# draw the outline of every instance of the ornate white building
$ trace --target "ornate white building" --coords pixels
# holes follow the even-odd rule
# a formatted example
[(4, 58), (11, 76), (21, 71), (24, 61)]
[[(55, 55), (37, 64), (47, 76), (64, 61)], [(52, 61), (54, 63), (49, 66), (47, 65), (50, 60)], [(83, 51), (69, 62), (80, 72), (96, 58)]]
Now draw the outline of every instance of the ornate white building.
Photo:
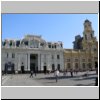
[(10, 71), (12, 70), (17, 71), (21, 72), (19, 71), (26, 72), (32, 70), (30, 69), (41, 71), (45, 71), (50, 70), (52, 71), (58, 68), (59, 70), (63, 70), (64, 68), (63, 50), (63, 46), (62, 42), (58, 41), (58, 42), (51, 43), (53, 42), (47, 42), (43, 39), (42, 38), (41, 36), (31, 35), (26, 35), (23, 39), (19, 40), (7, 40), (7, 39), (2, 42), (2, 71)]

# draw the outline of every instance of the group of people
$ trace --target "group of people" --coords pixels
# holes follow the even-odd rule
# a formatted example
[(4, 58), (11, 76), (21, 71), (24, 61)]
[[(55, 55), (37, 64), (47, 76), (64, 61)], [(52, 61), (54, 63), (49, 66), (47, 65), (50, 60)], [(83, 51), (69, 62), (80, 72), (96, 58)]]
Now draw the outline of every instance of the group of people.
[[(57, 68), (54, 72), (54, 77), (55, 75), (56, 82), (58, 82), (58, 79), (60, 72)], [(32, 70), (30, 72), (30, 79), (32, 77), (33, 79), (33, 73), (34, 75), (34, 72), (36, 77), (36, 73)], [(72, 78), (73, 76), (73, 70), (71, 68), (70, 72)], [(67, 74), (67, 70), (62, 74), (65, 75)]]
[[(60, 76), (60, 72), (57, 68), (54, 72), (54, 77), (55, 75), (56, 82), (58, 82), (59, 74)], [(32, 69), (30, 72), (30, 79), (32, 77), (33, 78), (34, 71)], [(72, 70), (70, 71), (72, 78), (73, 76), (73, 71)], [(68, 71), (64, 72), (64, 74), (68, 73), (66, 72)], [(35, 75), (36, 77), (36, 72)]]
[[(72, 69), (69, 71), (72, 78), (74, 75), (75, 74), (79, 73), (78, 72), (78, 70), (74, 70)], [(66, 76), (68, 72), (67, 70), (65, 71), (64, 71), (63, 75)]]
[[(58, 81), (59, 71), (57, 68), (54, 73), (54, 74), (56, 78), (56, 83)], [(30, 72), (30, 79), (32, 77), (33, 78), (34, 71), (32, 69)], [(36, 72), (35, 75), (36, 77)]]
[[(56, 82), (58, 82), (59, 77), (60, 73), (60, 72), (57, 68), (54, 72), (54, 74)], [(73, 74), (77, 74), (79, 72), (77, 71), (73, 71), (71, 68), (70, 73), (71, 77), (73, 77)], [(33, 79), (33, 73), (34, 75), (34, 72), (36, 77), (36, 73), (32, 70), (30, 72), (30, 79), (32, 77)], [(65, 70), (63, 74), (65, 77), (68, 72), (67, 69), (66, 72)], [(96, 82), (95, 84), (97, 87), (98, 82), (98, 78), (96, 78)], [(87, 75), (85, 76), (88, 76), (88, 70), (86, 73)]]
[(35, 73), (32, 69), (30, 72), (30, 79), (32, 77), (33, 79), (33, 74), (35, 74), (35, 77), (37, 75), (36, 72)]

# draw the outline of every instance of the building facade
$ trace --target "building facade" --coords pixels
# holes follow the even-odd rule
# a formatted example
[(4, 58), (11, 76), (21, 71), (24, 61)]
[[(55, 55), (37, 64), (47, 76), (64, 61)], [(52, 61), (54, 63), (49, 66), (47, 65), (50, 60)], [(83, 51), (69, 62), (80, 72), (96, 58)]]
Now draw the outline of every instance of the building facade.
[(98, 43), (95, 36), (94, 35), (94, 31), (92, 28), (92, 24), (89, 20), (85, 20), (84, 22), (84, 26), (83, 37), (82, 37), (79, 35), (75, 37), (74, 46), (74, 48), (72, 49), (65, 49), (63, 48), (63, 44), (61, 41), (55, 42), (48, 42), (43, 39), (42, 38), (41, 36), (31, 35), (27, 35), (22, 39), (18, 40), (6, 39), (3, 41), (2, 42), (2, 51), (1, 60), (2, 71), (6, 72), (6, 73), (10, 71), (27, 72), (31, 70), (38, 71), (45, 71), (43, 72), (49, 71), (47, 70), (53, 71), (56, 69), (58, 69), (62, 71), (74, 69), (72, 70), (94, 70), (97, 66), (98, 68)]
[[(49, 42), (45, 42), (47, 41), (43, 40), (41, 36), (29, 35), (28, 35), (23, 38), (24, 39), (18, 40), (4, 40), (2, 43), (2, 70), (6, 70), (8, 71), (12, 69), (12, 68), (9, 66), (13, 64), (15, 66), (13, 66), (15, 71), (25, 71), (23, 72), (30, 71), (31, 69), (35, 70), (42, 71), (52, 70), (53, 71), (58, 68), (59, 70), (63, 70), (64, 68), (63, 50), (63, 46), (62, 42), (58, 41), (60, 42), (53, 42), (55, 43)], [(9, 65), (7, 69), (6, 66), (6, 65)]]

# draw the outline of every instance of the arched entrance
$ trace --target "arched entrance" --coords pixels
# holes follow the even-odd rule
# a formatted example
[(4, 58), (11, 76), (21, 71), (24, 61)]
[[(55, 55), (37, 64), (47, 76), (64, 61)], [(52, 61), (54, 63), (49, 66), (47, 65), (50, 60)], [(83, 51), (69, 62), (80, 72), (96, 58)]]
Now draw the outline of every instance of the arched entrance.
[(36, 73), (38, 72), (38, 54), (30, 54), (30, 71), (33, 70), (35, 74)]
[(15, 67), (14, 63), (10, 62), (6, 63), (5, 62), (5, 66), (4, 73), (7, 74), (11, 74), (15, 73)]

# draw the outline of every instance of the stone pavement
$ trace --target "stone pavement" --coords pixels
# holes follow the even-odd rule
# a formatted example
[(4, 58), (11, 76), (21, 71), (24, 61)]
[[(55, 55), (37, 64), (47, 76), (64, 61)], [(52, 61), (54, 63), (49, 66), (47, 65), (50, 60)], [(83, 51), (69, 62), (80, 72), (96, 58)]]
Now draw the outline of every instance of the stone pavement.
[(33, 78), (28, 77), (31, 75), (29, 74), (17, 74), (13, 75), (9, 74), (4, 76), (2, 76), (2, 86), (94, 86), (95, 84), (95, 78), (97, 77), (96, 72), (92, 71), (90, 71), (88, 76), (84, 76), (83, 78), (83, 75), (87, 72), (80, 72), (76, 75), (75, 73), (73, 78), (72, 76), (71, 78), (70, 73), (66, 73), (68, 74), (65, 76), (63, 76), (63, 73), (60, 73), (59, 79), (57, 83), (56, 82), (55, 78), (53, 73), (44, 75), (42, 72), (42, 74), (38, 74), (35, 76), (34, 74)]

